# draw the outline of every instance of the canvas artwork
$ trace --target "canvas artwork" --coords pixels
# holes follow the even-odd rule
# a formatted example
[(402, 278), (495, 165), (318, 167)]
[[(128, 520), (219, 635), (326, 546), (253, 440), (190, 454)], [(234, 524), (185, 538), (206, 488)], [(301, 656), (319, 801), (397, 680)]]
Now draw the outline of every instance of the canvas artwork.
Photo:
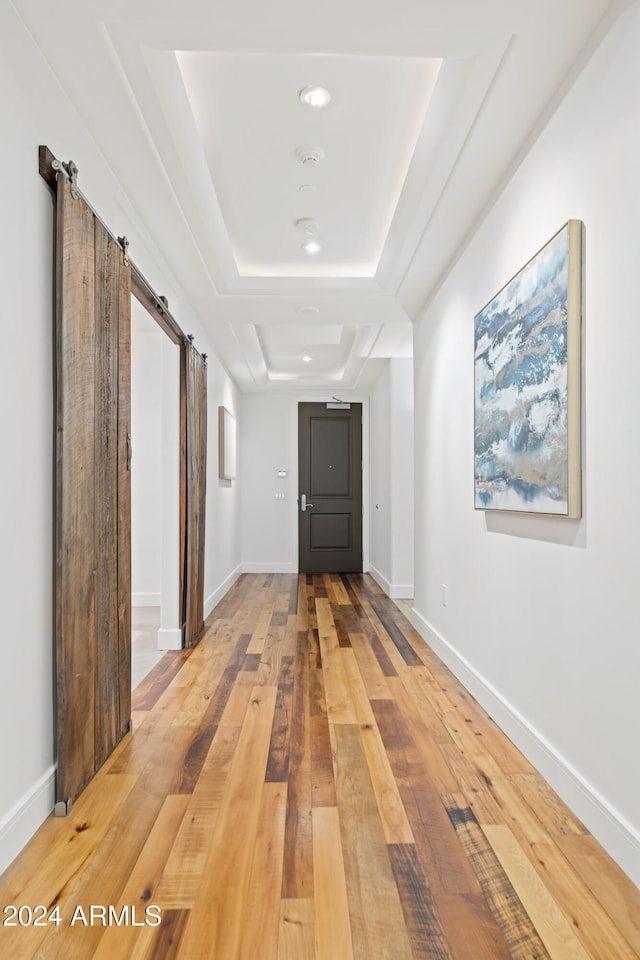
[(475, 506), (479, 509), (505, 510), (579, 517), (581, 512), (580, 427), (580, 383), (581, 249), (582, 223), (572, 219), (539, 251), (475, 318)]

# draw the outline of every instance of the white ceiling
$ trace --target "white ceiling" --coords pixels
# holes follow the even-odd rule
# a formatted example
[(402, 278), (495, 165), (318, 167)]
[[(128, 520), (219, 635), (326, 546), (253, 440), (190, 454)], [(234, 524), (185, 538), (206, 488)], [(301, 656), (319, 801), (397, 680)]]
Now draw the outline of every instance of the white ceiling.
[[(149, 279), (163, 291), (188, 301), (209, 326), (221, 358), (242, 389), (256, 391), (327, 387), (336, 392), (367, 390), (384, 357), (411, 356), (412, 322), (555, 103), (620, 5), (609, 0), (342, 0), (325, 0), (316, 7), (288, 0), (72, 0), (13, 0), (14, 5), (126, 191), (141, 235), (152, 234), (168, 266)], [(311, 82), (325, 85), (333, 99), (322, 111), (301, 105), (297, 93)], [(306, 236), (295, 224), (301, 218), (315, 218), (321, 251), (311, 257), (301, 249)], [(81, 187), (92, 197), (74, 146), (49, 138), (48, 144), (61, 159), (74, 159), (81, 169)], [(303, 164), (295, 154), (298, 147), (320, 148), (324, 156), (317, 164)]]
[[(178, 61), (199, 139), (202, 145), (239, 275), (259, 277), (374, 277), (437, 79), (440, 61), (426, 58), (378, 57), (306, 54), (238, 54), (192, 51), (178, 53)], [(295, 225), (298, 219), (317, 218), (317, 237), (323, 248), (319, 255), (311, 257), (300, 248), (305, 237)], [(325, 109), (303, 106), (297, 93), (312, 82), (330, 90), (331, 102)], [(295, 151), (307, 149), (321, 160), (303, 163)]]

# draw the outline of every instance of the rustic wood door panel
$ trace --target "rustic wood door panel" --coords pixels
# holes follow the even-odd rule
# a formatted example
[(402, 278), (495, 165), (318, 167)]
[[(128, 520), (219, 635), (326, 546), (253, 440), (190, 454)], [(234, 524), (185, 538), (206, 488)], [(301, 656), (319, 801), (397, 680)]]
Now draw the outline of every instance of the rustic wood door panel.
[(204, 574), (207, 434), (207, 398), (206, 361), (188, 340), (182, 349), (181, 394), (181, 412), (185, 449), (185, 454), (182, 459), (181, 510), (185, 530), (182, 536), (184, 565), (182, 607), (183, 615), (184, 647), (191, 647), (197, 642), (204, 626)]
[(81, 197), (73, 199), (67, 179), (60, 174), (57, 187), (56, 294), (56, 642), (58, 770), (56, 800), (73, 800), (107, 757), (130, 724), (130, 486), (128, 453), (130, 410), (130, 272), (118, 243), (110, 236)]
[(117, 611), (118, 619), (118, 698), (119, 709), (116, 731), (117, 741), (129, 731), (131, 722), (132, 592), (131, 525), (131, 286), (131, 271), (124, 258), (120, 261), (118, 291), (119, 303), (118, 314), (119, 326), (118, 349), (118, 449), (117, 471), (118, 485), (117, 517), (118, 559)]

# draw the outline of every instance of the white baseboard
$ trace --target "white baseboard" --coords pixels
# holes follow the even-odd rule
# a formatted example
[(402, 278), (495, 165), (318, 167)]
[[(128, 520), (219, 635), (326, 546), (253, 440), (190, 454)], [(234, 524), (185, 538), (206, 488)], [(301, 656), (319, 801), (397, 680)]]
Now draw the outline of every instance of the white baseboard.
[(414, 584), (409, 584), (407, 585), (392, 585), (392, 591), (389, 595), (391, 599), (412, 599), (414, 596)]
[(409, 599), (413, 598), (414, 590), (413, 584), (407, 585), (392, 584), (371, 564), (368, 572), (384, 591), (390, 599)]
[(55, 803), (55, 782), (56, 766), (52, 765), (33, 786), (0, 820), (0, 874), (4, 872), (51, 813)]
[(161, 606), (161, 594), (158, 592), (137, 592), (132, 594), (132, 607), (146, 607)]
[(552, 787), (636, 885), (640, 886), (640, 832), (597, 790), (582, 775), (512, 704), (434, 629), (414, 607), (411, 613), (411, 622), (433, 650), (446, 664), (512, 741), (541, 773)]
[(204, 605), (204, 618), (206, 619), (214, 608), (223, 598), (228, 591), (233, 585), (243, 571), (242, 565), (239, 565), (223, 582), (212, 594), (205, 598)]
[(159, 628), (157, 635), (157, 646), (158, 650), (178, 650), (182, 649), (182, 630), (179, 628)]
[(272, 573), (295, 574), (298, 572), (297, 564), (292, 563), (274, 562), (243, 562), (241, 566), (243, 573)]

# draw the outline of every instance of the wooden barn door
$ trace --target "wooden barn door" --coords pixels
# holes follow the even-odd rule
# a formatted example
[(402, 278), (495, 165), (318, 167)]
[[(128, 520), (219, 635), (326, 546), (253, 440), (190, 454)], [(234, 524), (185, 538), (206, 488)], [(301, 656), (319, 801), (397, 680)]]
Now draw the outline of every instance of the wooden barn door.
[(80, 196), (73, 198), (67, 178), (58, 173), (56, 215), (56, 522), (55, 526), (56, 584), (57, 758), (56, 813), (64, 813), (129, 728), (131, 695), (130, 426), (130, 267), (122, 250)]
[(183, 532), (181, 536), (183, 571), (181, 607), (183, 627), (183, 645), (190, 648), (197, 642), (204, 628), (204, 576), (205, 542), (206, 468), (207, 450), (207, 397), (206, 360), (188, 340), (182, 347), (181, 360), (181, 404), (182, 434), (185, 450), (181, 460), (181, 513)]

